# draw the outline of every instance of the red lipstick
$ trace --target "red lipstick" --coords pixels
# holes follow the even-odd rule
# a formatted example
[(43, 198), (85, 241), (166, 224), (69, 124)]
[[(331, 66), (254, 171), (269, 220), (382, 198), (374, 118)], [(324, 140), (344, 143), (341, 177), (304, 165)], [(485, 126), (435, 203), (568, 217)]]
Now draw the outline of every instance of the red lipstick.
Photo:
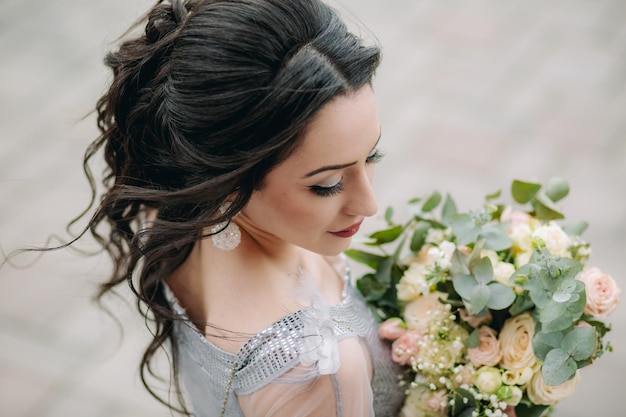
[(330, 232), (332, 235), (343, 238), (347, 238), (351, 237), (357, 233), (363, 220), (362, 218), (361, 220), (354, 224), (343, 230), (334, 232)]

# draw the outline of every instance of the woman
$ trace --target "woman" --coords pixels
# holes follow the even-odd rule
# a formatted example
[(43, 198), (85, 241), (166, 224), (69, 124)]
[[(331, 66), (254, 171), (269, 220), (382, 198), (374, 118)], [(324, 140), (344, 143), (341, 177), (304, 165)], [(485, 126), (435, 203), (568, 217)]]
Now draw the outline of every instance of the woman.
[[(373, 215), (377, 209), (371, 186), (381, 135), (371, 83), (379, 61), (379, 51), (348, 32), (333, 10), (316, 0), (175, 0), (159, 3), (148, 13), (143, 34), (125, 42), (105, 59), (114, 75), (110, 88), (98, 103), (98, 123), (102, 133), (86, 153), (86, 162), (102, 147), (109, 169), (105, 192), (89, 227), (114, 260), (114, 275), (101, 288), (100, 296), (128, 280), (145, 315), (154, 321), (153, 338), (142, 360), (143, 380), (156, 352), (166, 343), (171, 351), (174, 380), (181, 379), (196, 416), (388, 416), (396, 414), (403, 398), (387, 348), (377, 339), (377, 326), (365, 304), (350, 285), (341, 254), (365, 217)], [(102, 224), (111, 226), (104, 232), (97, 232)]]

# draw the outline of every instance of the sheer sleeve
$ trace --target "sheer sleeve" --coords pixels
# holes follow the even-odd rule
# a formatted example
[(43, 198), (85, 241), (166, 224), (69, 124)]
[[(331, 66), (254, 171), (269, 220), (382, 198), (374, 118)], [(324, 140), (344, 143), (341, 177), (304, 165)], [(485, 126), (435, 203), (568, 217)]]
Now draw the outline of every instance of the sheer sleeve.
[(319, 363), (307, 365), (301, 364), (290, 370), (275, 381), (252, 393), (238, 396), (238, 401), (244, 416), (249, 417), (285, 417), (332, 416), (353, 417), (374, 416), (371, 383), (371, 367), (366, 347), (357, 337), (353, 336), (342, 339), (337, 343), (339, 366), (334, 373), (320, 374)]

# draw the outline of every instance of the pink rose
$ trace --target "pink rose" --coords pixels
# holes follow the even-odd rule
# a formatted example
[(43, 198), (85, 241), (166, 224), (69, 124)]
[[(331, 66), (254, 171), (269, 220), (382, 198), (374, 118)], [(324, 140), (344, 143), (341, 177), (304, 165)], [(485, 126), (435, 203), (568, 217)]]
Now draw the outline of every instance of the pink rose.
[(583, 270), (578, 277), (585, 285), (586, 295), (586, 304), (584, 312), (593, 316), (606, 316), (613, 312), (619, 303), (619, 298), (621, 291), (614, 280), (610, 275), (604, 274), (599, 268), (594, 267)]
[(393, 342), (391, 350), (392, 352), (392, 360), (401, 365), (411, 364), (411, 360), (419, 353), (420, 347), (419, 343), (423, 336), (421, 332), (409, 330)]
[(469, 324), (472, 328), (476, 328), (483, 324), (489, 323), (492, 319), (492, 314), (489, 309), (486, 314), (481, 317), (477, 317), (469, 314), (466, 309), (463, 308), (459, 310), (460, 319), (464, 321)]
[(428, 408), (434, 411), (439, 412), (443, 412), (447, 410), (447, 395), (446, 390), (443, 389), (433, 393), (428, 399), (427, 404)]
[(417, 330), (421, 332), (426, 332), (430, 324), (431, 318), (435, 311), (445, 308), (445, 307), (439, 300), (439, 298), (444, 298), (448, 295), (438, 292), (433, 292), (417, 298), (406, 305), (404, 309), (404, 317), (408, 330)]
[(395, 317), (387, 320), (380, 325), (379, 330), (379, 335), (381, 339), (388, 340), (395, 340), (402, 336), (406, 331), (406, 325), (401, 318)]
[(499, 343), (497, 338), (497, 334), (495, 330), (487, 326), (483, 326), (478, 329), (479, 341), (479, 346), (477, 347), (468, 349), (468, 355), (473, 365), (477, 367), (484, 365), (491, 366), (497, 365), (500, 361), (502, 356)]

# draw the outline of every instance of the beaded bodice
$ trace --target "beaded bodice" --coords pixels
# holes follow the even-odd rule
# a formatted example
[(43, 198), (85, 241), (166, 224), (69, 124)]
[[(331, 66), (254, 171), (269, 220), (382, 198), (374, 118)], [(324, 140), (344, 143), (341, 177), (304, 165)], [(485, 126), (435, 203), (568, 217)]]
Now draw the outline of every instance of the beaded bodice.
[[(302, 309), (284, 317), (249, 339), (236, 354), (227, 352), (210, 343), (192, 324), (183, 320), (176, 322), (173, 339), (178, 352), (179, 369), (197, 417), (220, 416), (222, 405), (225, 401), (224, 416), (243, 417), (242, 412), (238, 405), (237, 396), (250, 394), (278, 380), (303, 361), (304, 352), (303, 343), (311, 326), (323, 326), (326, 321), (337, 341), (349, 338), (359, 338), (366, 344), (373, 371), (371, 386), (375, 416), (384, 417), (397, 415), (403, 399), (403, 391), (398, 385), (399, 368), (391, 361), (389, 346), (378, 338), (378, 325), (359, 293), (350, 285), (346, 276), (341, 302), (320, 314), (313, 306)], [(166, 289), (174, 311), (185, 318), (184, 311), (170, 291)], [(343, 415), (339, 403), (336, 416)]]

